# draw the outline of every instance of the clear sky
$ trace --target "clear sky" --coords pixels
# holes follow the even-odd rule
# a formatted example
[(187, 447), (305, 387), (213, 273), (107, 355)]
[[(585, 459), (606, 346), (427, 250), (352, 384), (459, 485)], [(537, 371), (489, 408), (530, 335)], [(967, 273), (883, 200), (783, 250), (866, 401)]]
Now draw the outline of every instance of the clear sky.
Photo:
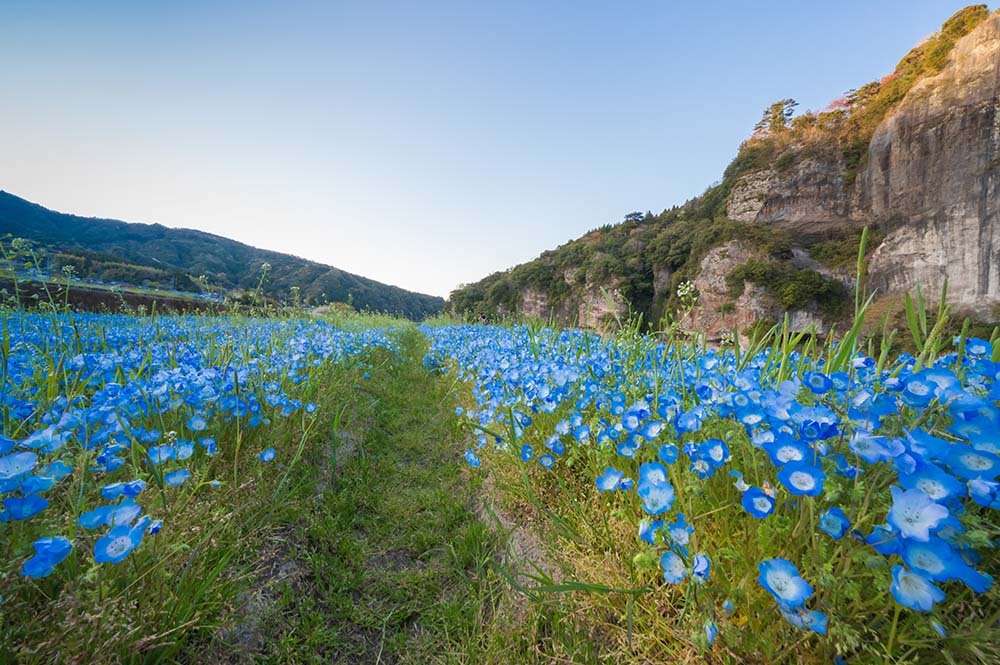
[(445, 296), (457, 285), (522, 262), (633, 210), (657, 212), (698, 194), (719, 177), (767, 104), (791, 96), (805, 109), (822, 107), (843, 92), (891, 71), (903, 54), (966, 3), (943, 0), (559, 2), (505, 0), (494, 2), (400, 2), (200, 1), (0, 0), (0, 188), (59, 211), (206, 230), (264, 248), (291, 253), (410, 289)]

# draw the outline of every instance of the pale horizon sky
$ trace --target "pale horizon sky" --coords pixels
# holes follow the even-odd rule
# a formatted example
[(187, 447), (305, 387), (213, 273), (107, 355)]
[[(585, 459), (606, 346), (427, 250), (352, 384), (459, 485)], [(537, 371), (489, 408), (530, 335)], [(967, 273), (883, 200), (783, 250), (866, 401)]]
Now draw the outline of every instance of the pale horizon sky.
[(0, 0), (0, 188), (61, 212), (203, 230), (267, 249), (294, 254), (404, 288), (446, 297), (453, 288), (522, 262), (634, 210), (659, 212), (702, 192), (718, 178), (769, 102), (793, 96), (803, 109), (819, 109), (841, 94), (890, 72), (904, 54), (966, 3), (943, 0), (739, 3), (708, 0), (701, 2), (568, 3), (538, 2), (462, 3), (187, 1), (168, 2)]

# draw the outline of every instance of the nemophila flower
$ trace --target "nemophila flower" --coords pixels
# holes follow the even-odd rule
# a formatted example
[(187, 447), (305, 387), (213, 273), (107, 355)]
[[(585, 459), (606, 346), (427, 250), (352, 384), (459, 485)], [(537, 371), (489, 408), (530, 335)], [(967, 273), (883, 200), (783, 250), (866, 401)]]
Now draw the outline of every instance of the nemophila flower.
[(476, 454), (473, 450), (469, 449), (465, 453), (464, 457), (470, 467), (476, 467), (480, 466), (481, 462)]
[(607, 467), (604, 473), (596, 479), (596, 484), (599, 491), (611, 491), (617, 488), (620, 480), (624, 477), (624, 472), (618, 470), (611, 467)]
[(904, 385), (901, 395), (902, 400), (910, 406), (918, 407), (927, 405), (935, 396), (937, 385), (931, 381), (927, 379), (923, 373), (918, 373), (910, 376), (903, 381)]
[(816, 371), (812, 371), (804, 373), (803, 380), (806, 386), (815, 394), (820, 395), (824, 394), (833, 388), (833, 381), (823, 373)]
[(147, 455), (151, 463), (155, 466), (161, 464), (174, 458), (176, 453), (174, 447), (171, 445), (163, 445), (161, 446), (152, 446), (147, 451)]
[(660, 447), (657, 456), (659, 460), (669, 465), (675, 463), (679, 455), (679, 449), (673, 444), (667, 443)]
[(658, 533), (664, 526), (663, 520), (652, 520), (645, 518), (640, 521), (638, 534), (641, 539), (651, 545), (657, 545), (657, 537)]
[(979, 505), (985, 507), (1000, 510), (1000, 483), (978, 479), (972, 479), (967, 482), (968, 492), (973, 501)]
[(900, 474), (899, 483), (905, 489), (919, 489), (936, 502), (946, 502), (951, 499), (963, 497), (966, 493), (966, 486), (954, 477), (932, 463), (924, 463), (908, 474)]
[(734, 611), (734, 604), (730, 599), (726, 599), (722, 605), (722, 610), (731, 615)]
[(775, 506), (775, 502), (773, 498), (757, 487), (751, 487), (742, 494), (741, 503), (744, 508), (749, 514), (758, 519), (764, 519), (773, 512)]
[(659, 421), (647, 421), (638, 432), (648, 441), (653, 441), (661, 434), (665, 426), (663, 422)]
[(48, 500), (36, 494), (30, 494), (23, 497), (11, 497), (3, 499), (3, 509), (0, 513), (0, 522), (19, 521), (28, 519), (38, 514), (49, 506)]
[(683, 546), (689, 544), (690, 540), (690, 535), (694, 533), (693, 527), (688, 524), (683, 513), (678, 513), (677, 518), (674, 522), (670, 523), (667, 528), (668, 534), (672, 542), (676, 545)]
[(936, 603), (945, 599), (945, 593), (923, 576), (917, 573), (906, 570), (903, 566), (896, 565), (892, 569), (892, 582), (890, 586), (890, 591), (897, 602), (904, 606), (917, 611), (929, 612)]
[(160, 532), (163, 526), (163, 521), (158, 519), (152, 521), (149, 525), (147, 532), (150, 535), (154, 535)]
[(821, 612), (814, 610), (810, 611), (801, 606), (797, 607), (779, 603), (779, 609), (783, 617), (793, 625), (799, 628), (811, 630), (819, 634), (825, 635), (827, 631), (828, 619), (826, 615)]
[(179, 439), (174, 446), (175, 453), (174, 458), (180, 461), (186, 460), (193, 456), (194, 450), (194, 442), (186, 439)]
[(259, 457), (262, 462), (267, 463), (273, 460), (276, 456), (276, 452), (274, 448), (268, 448), (260, 453)]
[(890, 525), (886, 524), (873, 527), (873, 531), (865, 538), (865, 542), (872, 546), (876, 551), (885, 556), (889, 556), (893, 554), (900, 553), (902, 548), (902, 540), (898, 531)]
[(900, 535), (905, 538), (911, 538), (921, 541), (927, 541), (931, 530), (936, 528), (949, 514), (948, 509), (935, 502), (925, 493), (918, 489), (904, 491), (894, 485), (891, 489), (893, 503), (888, 515), (888, 523), (899, 531)]
[(551, 454), (547, 453), (539, 457), (539, 463), (545, 468), (550, 468), (554, 465), (555, 459)]
[(629, 491), (633, 488), (635, 483), (631, 478), (626, 477), (621, 480), (618, 484), (618, 490), (625, 492)]
[(191, 476), (190, 472), (186, 469), (180, 469), (170, 472), (164, 475), (164, 482), (171, 486), (178, 487), (183, 485)]
[(207, 428), (207, 423), (205, 419), (201, 415), (197, 414), (190, 418), (187, 422), (187, 427), (193, 431), (202, 431)]
[(906, 540), (903, 546), (903, 560), (910, 568), (933, 581), (941, 581), (960, 580), (977, 593), (984, 593), (992, 586), (992, 577), (975, 570), (945, 541), (933, 536), (926, 542)]
[(707, 620), (704, 625), (707, 641), (709, 646), (713, 645), (715, 640), (717, 636), (718, 630), (716, 624), (712, 620)]
[(527, 444), (524, 444), (521, 449), (520, 453), (520, 457), (522, 461), (527, 462), (531, 460), (533, 456), (533, 450), (531, 446)]
[(758, 582), (779, 602), (791, 608), (800, 606), (813, 594), (813, 589), (800, 575), (795, 565), (781, 557), (762, 561), (758, 567), (759, 571)]
[(643, 440), (641, 436), (637, 433), (630, 433), (625, 440), (617, 444), (616, 449), (619, 456), (631, 459), (640, 448)]
[(801, 462), (787, 464), (780, 469), (777, 475), (779, 481), (793, 494), (797, 495), (816, 496), (823, 492), (823, 482), (826, 477), (822, 470), (807, 463)]
[(958, 476), (967, 479), (975, 478), (989, 480), (995, 480), (1000, 473), (1000, 456), (995, 455), (963, 444), (953, 444), (947, 459), (951, 471)]
[(38, 463), (38, 455), (31, 452), (17, 452), (0, 458), (0, 481), (9, 481), (18, 480), (29, 475)]
[(891, 459), (904, 452), (905, 446), (898, 440), (875, 435), (863, 430), (859, 430), (853, 435), (848, 447), (856, 454), (870, 464), (874, 464), (880, 461)]
[(667, 479), (666, 467), (656, 462), (640, 465), (637, 492), (643, 502), (642, 507), (648, 514), (657, 515), (667, 511), (671, 508), (674, 498), (674, 489)]
[(54, 478), (57, 482), (70, 475), (73, 470), (72, 466), (60, 460), (57, 460), (40, 469), (39, 473), (45, 476)]
[(32, 545), (36, 553), (23, 564), (21, 575), (33, 578), (41, 578), (46, 577), (54, 571), (55, 566), (65, 559), (72, 549), (72, 543), (64, 537), (59, 536), (55, 537), (45, 537), (37, 539)]
[(693, 564), (693, 575), (696, 582), (701, 584), (710, 580), (710, 561), (708, 557), (703, 554), (699, 554), (695, 556)]
[(691, 457), (690, 470), (696, 474), (700, 478), (707, 478), (715, 474), (716, 468), (712, 464), (708, 458), (703, 455), (699, 450)]
[(742, 472), (735, 470), (730, 470), (730, 475), (736, 478), (734, 485), (737, 490), (742, 493), (748, 490), (751, 486), (747, 484), (744, 480)]
[(131, 551), (140, 545), (148, 525), (145, 521), (133, 527), (126, 524), (114, 527), (104, 536), (96, 541), (94, 551), (94, 560), (98, 563), (110, 563), (115, 564), (119, 563), (127, 557)]
[(41, 476), (32, 476), (22, 481), (20, 488), (22, 493), (29, 494), (35, 494), (48, 491), (55, 486), (56, 482), (54, 478)]
[(814, 455), (813, 450), (803, 442), (784, 436), (762, 445), (770, 457), (773, 464), (777, 466), (782, 466), (788, 463), (797, 462), (811, 462)]
[(719, 468), (729, 460), (730, 454), (728, 447), (721, 439), (709, 439), (702, 443), (699, 450), (703, 457), (709, 461), (715, 468)]
[(686, 567), (684, 561), (677, 553), (668, 550), (664, 552), (660, 559), (660, 564), (663, 571), (664, 580), (668, 583), (675, 584), (680, 583), (685, 577), (687, 573)]
[(582, 443), (588, 441), (590, 436), (591, 431), (588, 425), (581, 425), (574, 430), (573, 435), (577, 441)]
[(850, 525), (850, 522), (841, 508), (834, 505), (824, 513), (820, 520), (819, 527), (833, 538), (838, 541), (843, 537)]

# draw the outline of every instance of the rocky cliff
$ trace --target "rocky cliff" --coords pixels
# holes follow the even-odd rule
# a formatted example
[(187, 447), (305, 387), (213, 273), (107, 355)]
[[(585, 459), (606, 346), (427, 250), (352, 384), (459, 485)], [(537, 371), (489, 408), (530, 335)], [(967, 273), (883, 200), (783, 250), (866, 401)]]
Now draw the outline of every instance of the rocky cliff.
[(997, 190), (1000, 161), (1000, 96), (1000, 14), (993, 13), (955, 43), (941, 71), (916, 83), (875, 129), (855, 182), (848, 186), (849, 169), (842, 156), (832, 152), (806, 158), (783, 170), (773, 166), (743, 175), (734, 183), (727, 207), (729, 217), (743, 222), (764, 224), (790, 232), (801, 242), (830, 233), (867, 225), (880, 225), (888, 234), (875, 250), (870, 265), (870, 285), (884, 294), (912, 291), (918, 283), (925, 291), (940, 292), (947, 277), (950, 300), (987, 318), (1000, 301), (1000, 233)]
[[(837, 299), (849, 299), (860, 228), (874, 228), (867, 285), (885, 296), (910, 291), (919, 284), (927, 294), (939, 292), (947, 277), (950, 301), (984, 319), (995, 319), (1000, 299), (1000, 224), (997, 220), (1000, 165), (1000, 12), (992, 14), (981, 4), (956, 13), (933, 35), (909, 52), (890, 75), (851, 91), (825, 111), (804, 113), (791, 119), (759, 128), (743, 145), (721, 182), (696, 199), (656, 215), (629, 215), (623, 223), (603, 227), (527, 263), (454, 292), (450, 304), (458, 311), (514, 311), (594, 327), (631, 309), (653, 320), (677, 305), (676, 291), (681, 282), (692, 282), (701, 298), (688, 324), (716, 340), (729, 331), (791, 312), (794, 328), (813, 326), (821, 333), (839, 314)], [(602, 286), (619, 294), (610, 304), (599, 296)]]

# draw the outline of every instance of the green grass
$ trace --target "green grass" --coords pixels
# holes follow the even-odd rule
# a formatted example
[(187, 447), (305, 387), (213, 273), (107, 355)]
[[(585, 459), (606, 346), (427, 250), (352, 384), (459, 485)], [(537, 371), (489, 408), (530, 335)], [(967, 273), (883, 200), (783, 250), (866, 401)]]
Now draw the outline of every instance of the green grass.
[[(388, 355), (371, 370), (371, 379), (359, 379), (343, 426), (335, 429), (329, 421), (319, 424), (328, 433), (306, 449), (297, 487), (281, 500), (288, 505), (271, 519), (268, 530), (282, 535), (286, 568), (294, 569), (293, 580), (280, 583), (262, 622), (266, 635), (252, 657), (275, 662), (318, 663), (482, 663), (491, 647), (488, 629), (501, 582), (491, 568), (498, 539), (472, 512), (478, 483), (467, 477), (460, 463), (461, 447), (448, 385), (421, 367), (424, 339), (411, 327), (400, 334), (405, 361), (393, 362)], [(230, 659), (244, 660), (246, 644), (214, 644), (219, 654)]]

